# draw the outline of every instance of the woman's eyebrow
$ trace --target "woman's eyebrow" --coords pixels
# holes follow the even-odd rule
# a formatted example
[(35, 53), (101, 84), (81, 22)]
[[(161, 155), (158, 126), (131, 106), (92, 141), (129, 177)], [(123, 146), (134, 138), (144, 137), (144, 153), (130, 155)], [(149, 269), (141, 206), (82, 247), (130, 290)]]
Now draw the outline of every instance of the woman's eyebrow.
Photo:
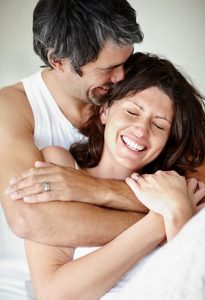
[[(158, 115), (154, 116), (154, 118), (161, 119), (166, 121), (170, 124), (171, 124), (170, 120), (169, 120), (164, 116), (163, 116)], [(134, 102), (130, 101), (129, 102), (136, 106), (142, 111), (144, 111), (144, 108), (140, 105)]]
[(166, 121), (170, 124), (171, 124), (170, 120), (169, 120), (165, 117), (157, 115), (153, 118), (161, 119)]
[(138, 107), (140, 110), (144, 111), (144, 108), (138, 104), (132, 101), (128, 100), (126, 101)]

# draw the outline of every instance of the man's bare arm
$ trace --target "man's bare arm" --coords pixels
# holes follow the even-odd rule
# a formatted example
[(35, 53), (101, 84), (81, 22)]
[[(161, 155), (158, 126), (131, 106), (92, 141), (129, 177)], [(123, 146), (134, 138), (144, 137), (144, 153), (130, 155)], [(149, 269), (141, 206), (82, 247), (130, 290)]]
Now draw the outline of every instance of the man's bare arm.
[(0, 92), (0, 132), (1, 136), (0, 143), (0, 175), (0, 193), (1, 201), (6, 217), (11, 228), (18, 236), (47, 244), (71, 246), (82, 245), (100, 245), (106, 243), (139, 219), (142, 216), (132, 213), (108, 210), (95, 206), (84, 204), (57, 202), (45, 203), (33, 205), (25, 203), (22, 201), (12, 201), (4, 192), (10, 178), (20, 174), (27, 169), (33, 167), (34, 161), (43, 159), (41, 154), (33, 142), (33, 117), (31, 111), (24, 94), (20, 86), (5, 89)]
[[(11, 184), (7, 190), (13, 200), (17, 200), (25, 197), (26, 202), (34, 203), (54, 201), (57, 199), (61, 201), (76, 201), (122, 210), (147, 213), (147, 209), (137, 198), (125, 182), (121, 180), (107, 179), (95, 178), (82, 171), (75, 170), (73, 167), (67, 166), (59, 166), (57, 161), (57, 165), (49, 164), (45, 165), (41, 162), (37, 162), (38, 165), (42, 165), (43, 167), (33, 168), (16, 177), (15, 179), (15, 183)], [(50, 192), (44, 191), (44, 182), (50, 182)]]
[[(146, 212), (146, 208), (139, 202), (134, 194), (125, 182), (126, 181), (102, 179), (91, 176), (89, 176), (87, 172), (76, 170), (74, 158), (69, 151), (61, 147), (55, 146), (51, 146), (43, 149), (42, 152), (44, 158), (47, 163), (39, 162), (35, 164), (36, 168), (33, 168), (16, 177), (14, 181), (7, 190), (11, 198), (15, 200), (22, 199), (26, 202), (33, 203), (54, 201), (57, 199), (61, 201), (76, 201), (122, 210), (141, 212)], [(44, 190), (44, 183), (49, 182), (49, 192)]]

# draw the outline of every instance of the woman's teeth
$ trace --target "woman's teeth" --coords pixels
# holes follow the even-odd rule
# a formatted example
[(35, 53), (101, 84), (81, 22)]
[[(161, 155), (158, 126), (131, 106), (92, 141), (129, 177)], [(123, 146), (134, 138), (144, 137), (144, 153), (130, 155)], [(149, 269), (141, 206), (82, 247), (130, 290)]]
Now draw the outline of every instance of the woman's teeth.
[(129, 148), (132, 150), (137, 151), (141, 151), (145, 149), (145, 147), (136, 143), (130, 139), (126, 136), (122, 136), (122, 139), (124, 142), (128, 147)]

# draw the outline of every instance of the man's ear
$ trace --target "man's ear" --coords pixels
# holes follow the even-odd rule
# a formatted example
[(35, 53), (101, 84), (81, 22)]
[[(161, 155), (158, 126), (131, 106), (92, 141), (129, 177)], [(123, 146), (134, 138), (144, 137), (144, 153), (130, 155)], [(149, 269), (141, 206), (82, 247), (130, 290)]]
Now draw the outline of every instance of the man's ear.
[(65, 59), (59, 58), (54, 58), (52, 54), (53, 53), (53, 49), (49, 49), (47, 55), (48, 60), (50, 64), (53, 69), (57, 69), (61, 71), (65, 71), (64, 70)]
[(102, 124), (105, 125), (106, 123), (107, 117), (109, 112), (109, 108), (107, 104), (105, 104), (101, 106), (100, 111), (100, 119)]

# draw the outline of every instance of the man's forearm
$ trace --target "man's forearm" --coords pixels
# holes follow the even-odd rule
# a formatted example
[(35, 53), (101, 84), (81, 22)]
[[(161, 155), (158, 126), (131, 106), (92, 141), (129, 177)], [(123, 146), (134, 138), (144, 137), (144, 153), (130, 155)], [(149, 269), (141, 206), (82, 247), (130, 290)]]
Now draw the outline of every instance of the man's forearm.
[(52, 202), (48, 203), (34, 204), (27, 207), (25, 217), (26, 230), (23, 237), (27, 239), (46, 244), (52, 245), (73, 247), (82, 246), (97, 246), (104, 245), (144, 216), (142, 213), (137, 213), (122, 211), (116, 211), (111, 209), (101, 208), (94, 205), (74, 202)]
[[(16, 200), (26, 196), (27, 201), (31, 203), (55, 201), (55, 200), (66, 201), (75, 201), (92, 204), (100, 206), (123, 210), (141, 212), (147, 212), (147, 210), (134, 194), (125, 182), (121, 180), (103, 179), (92, 177), (82, 171), (76, 170), (70, 167), (66, 167), (50, 165), (39, 167), (35, 169), (30, 169), (24, 174), (18, 177), (16, 183), (12, 184), (11, 188), (11, 192), (15, 192), (15, 198)], [(45, 182), (52, 183), (52, 189), (50, 193), (42, 192), (42, 187)], [(37, 183), (39, 187), (35, 187)], [(35, 184), (32, 186), (32, 181)], [(28, 189), (30, 194), (28, 196)]]
[(93, 201), (96, 201), (99, 205), (103, 206), (117, 209), (122, 210), (132, 211), (145, 213), (148, 212), (147, 208), (139, 201), (129, 187), (124, 181), (116, 180), (104, 180), (98, 179), (97, 190), (95, 194), (93, 194)]

